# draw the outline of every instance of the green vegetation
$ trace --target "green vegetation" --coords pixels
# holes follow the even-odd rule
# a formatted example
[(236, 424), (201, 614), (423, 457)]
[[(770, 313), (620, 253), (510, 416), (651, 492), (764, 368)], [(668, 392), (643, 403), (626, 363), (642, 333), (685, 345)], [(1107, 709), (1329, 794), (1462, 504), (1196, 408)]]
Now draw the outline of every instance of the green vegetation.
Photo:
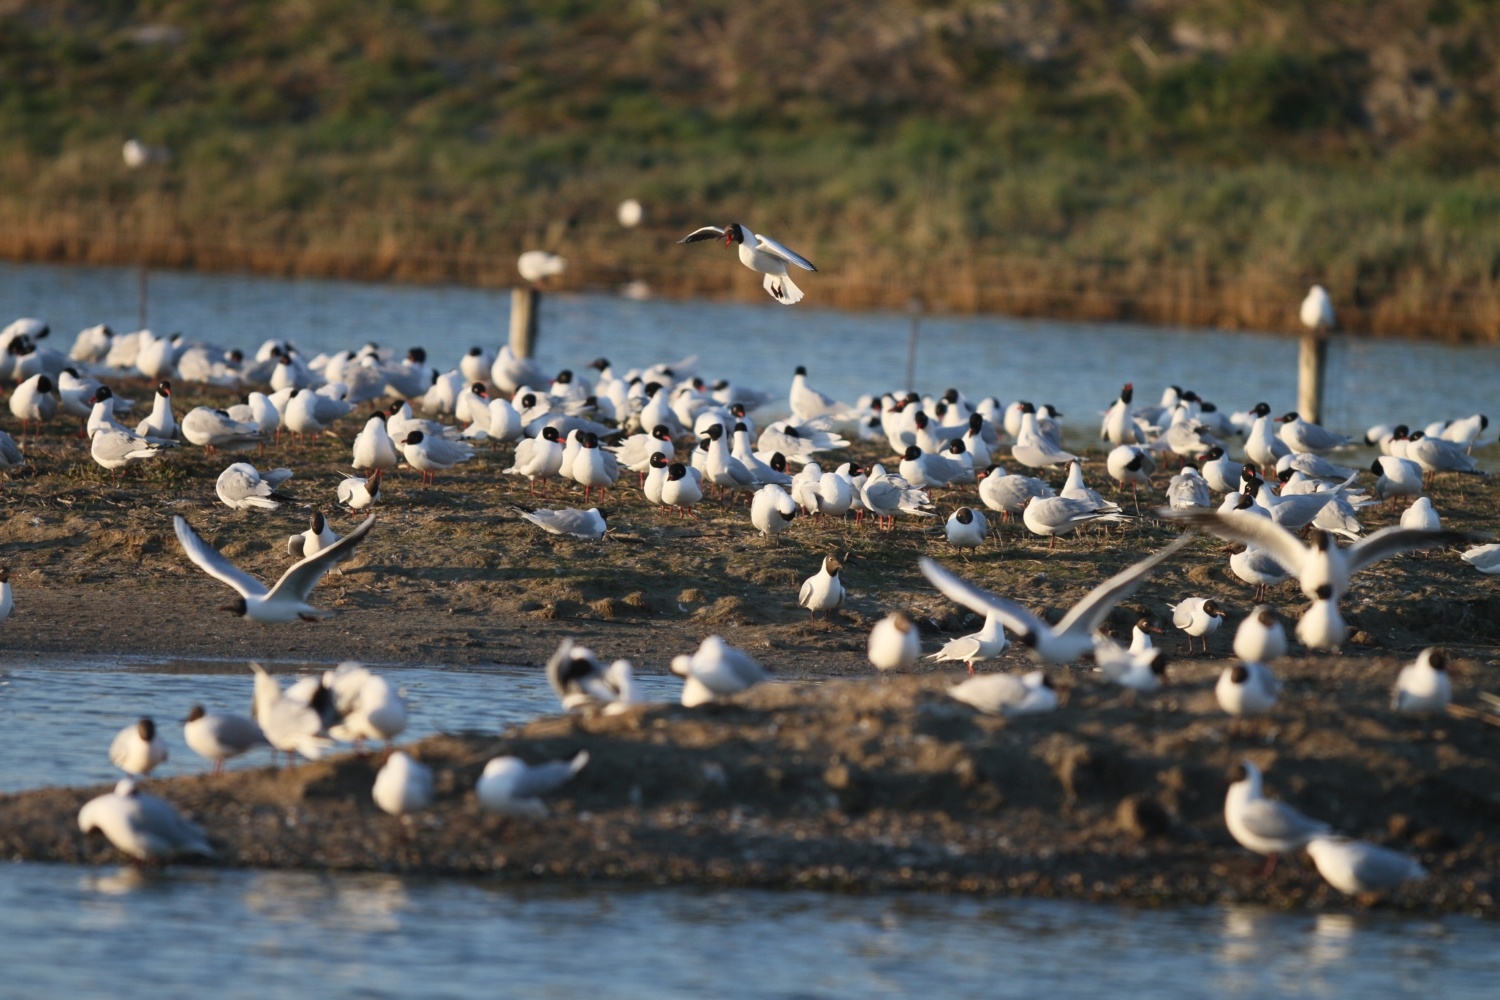
[[(1385, 333), (1500, 340), (1500, 68), (1500, 7), (1475, 0), (1164, 0), (1146, 5), (1087, 0), (992, 2), (631, 0), (171, 1), (136, 3), (58, 0), (0, 7), (0, 254), (15, 257), (125, 261), (358, 276), (510, 282), (517, 248), (550, 244), (575, 261), (567, 281), (588, 286), (641, 277), (666, 293), (762, 294), (707, 247), (663, 249), (690, 226), (741, 218), (781, 237), (823, 265), (809, 302), (900, 307), (914, 293), (936, 307), (1288, 328), (1305, 285), (1317, 279), (1334, 291), (1346, 327)], [(119, 149), (129, 136), (172, 150), (172, 162), (130, 172)], [(622, 239), (612, 209), (625, 196), (642, 199), (649, 212), (645, 229)]]

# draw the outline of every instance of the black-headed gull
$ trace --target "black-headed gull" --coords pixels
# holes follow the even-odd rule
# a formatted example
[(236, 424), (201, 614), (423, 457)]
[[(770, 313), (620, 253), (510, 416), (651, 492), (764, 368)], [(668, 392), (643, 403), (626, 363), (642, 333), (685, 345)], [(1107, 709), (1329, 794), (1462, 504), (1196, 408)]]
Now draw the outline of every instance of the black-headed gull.
[(283, 623), (299, 620), (316, 621), (320, 612), (306, 603), (308, 596), (323, 575), (352, 551), (366, 536), (376, 520), (372, 513), (343, 539), (292, 565), (269, 591), (261, 582), (233, 565), (216, 549), (204, 541), (180, 514), (174, 517), (174, 531), (185, 553), (200, 569), (236, 590), (241, 596), (232, 604), (221, 608), (262, 624)]
[(227, 411), (201, 406), (189, 411), (180, 422), (181, 435), (191, 443), (204, 447), (211, 455), (216, 449), (243, 450), (263, 444), (263, 437), (258, 423), (251, 421), (237, 421), (230, 416)]
[(1415, 662), (1402, 668), (1393, 689), (1391, 703), (1391, 709), (1404, 713), (1419, 714), (1443, 711), (1451, 699), (1451, 684), (1447, 669), (1447, 658), (1441, 649), (1429, 648), (1421, 651)]
[(1428, 872), (1418, 861), (1404, 854), (1370, 843), (1341, 836), (1317, 836), (1306, 843), (1305, 848), (1323, 878), (1336, 889), (1349, 894), (1379, 892), (1396, 888), (1403, 882), (1424, 878)]
[(681, 244), (723, 238), (725, 246), (738, 245), (739, 260), (749, 269), (764, 274), (763, 286), (768, 293), (779, 302), (789, 305), (801, 301), (803, 294), (787, 275), (787, 264), (793, 264), (809, 271), (816, 272), (818, 268), (804, 257), (768, 237), (754, 233), (740, 223), (731, 223), (723, 227), (707, 226), (697, 229), (677, 242)]
[(881, 620), (872, 628), (867, 647), (868, 659), (879, 670), (902, 670), (910, 668), (920, 655), (920, 640), (916, 626), (907, 615), (901, 612), (894, 612)]
[(939, 662), (957, 661), (965, 663), (969, 674), (974, 676), (974, 663), (1000, 656), (1010, 645), (1004, 634), (1004, 627), (999, 616), (992, 611), (985, 615), (984, 625), (979, 632), (948, 640), (941, 649), (926, 658)]
[(431, 805), (434, 795), (434, 781), (431, 769), (400, 750), (391, 753), (376, 776), (372, 789), (372, 799), (381, 810), (393, 816), (399, 816), (424, 809)]
[(253, 713), (273, 751), (282, 751), (294, 764), (297, 753), (309, 760), (317, 760), (335, 745), (327, 733), (327, 717), (333, 710), (333, 693), (318, 677), (300, 680), (284, 693), (279, 682), (258, 663), (251, 663), (254, 679)]
[(336, 494), (338, 503), (352, 510), (361, 510), (369, 507), (380, 498), (380, 484), (385, 470), (377, 468), (367, 477), (363, 478), (347, 473), (337, 486)]
[(818, 611), (822, 611), (827, 619), (832, 610), (842, 607), (845, 594), (844, 586), (840, 575), (843, 565), (838, 557), (830, 555), (823, 559), (818, 572), (805, 580), (800, 588), (798, 602), (800, 607), (810, 610), (810, 617), (815, 618)]
[(296, 503), (298, 498), (279, 493), (279, 487), (293, 477), (292, 470), (284, 468), (271, 470), (263, 474), (247, 463), (234, 463), (225, 469), (216, 480), (216, 493), (224, 504), (236, 510), (261, 509), (276, 510), (284, 503)]
[(384, 740), (387, 744), (408, 727), (408, 709), (405, 692), (392, 685), (388, 679), (355, 662), (344, 662), (324, 678), (332, 690), (334, 705), (340, 721), (330, 727), (330, 737), (362, 746), (365, 740)]
[(184, 741), (198, 755), (214, 762), (213, 774), (221, 773), (226, 760), (243, 754), (257, 747), (269, 745), (259, 725), (252, 719), (233, 714), (206, 712), (202, 705), (193, 705), (184, 723)]
[(1242, 718), (1266, 715), (1273, 709), (1279, 697), (1282, 684), (1263, 662), (1249, 661), (1226, 667), (1221, 673), (1215, 687), (1215, 696), (1220, 707), (1237, 721)]
[(168, 751), (164, 742), (158, 736), (154, 721), (148, 716), (122, 729), (112, 741), (109, 752), (111, 762), (129, 775), (144, 776), (168, 758)]
[(1035, 670), (1021, 676), (1003, 673), (973, 676), (947, 690), (948, 695), (987, 714), (1004, 715), (1020, 715), (1054, 711), (1058, 706), (1058, 698), (1052, 682), (1041, 670)]
[(1217, 630), (1225, 617), (1225, 613), (1214, 599), (1194, 597), (1185, 599), (1173, 607), (1173, 624), (1187, 634), (1189, 639), (1188, 652), (1192, 652), (1194, 636), (1203, 640), (1203, 653), (1207, 655), (1207, 634)]
[(961, 550), (976, 548), (981, 545), (989, 533), (988, 524), (983, 514), (969, 507), (959, 507), (948, 519), (945, 526), (945, 536), (948, 543)]
[(1331, 432), (1319, 425), (1303, 420), (1299, 414), (1293, 411), (1285, 414), (1277, 420), (1282, 425), (1278, 431), (1278, 436), (1293, 452), (1304, 453), (1321, 453), (1351, 446), (1355, 443), (1345, 436)]
[(185, 819), (167, 801), (139, 791), (131, 778), (125, 778), (118, 782), (113, 792), (92, 799), (81, 808), (78, 816), (79, 828), (85, 834), (99, 830), (119, 850), (141, 861), (164, 859), (179, 854), (213, 855), (214, 851), (201, 827)]
[(101, 429), (92, 435), (90, 454), (94, 461), (102, 467), (112, 472), (117, 480), (123, 468), (160, 456), (163, 447), (133, 434), (109, 429)]
[(1235, 656), (1245, 662), (1267, 662), (1285, 655), (1287, 648), (1286, 635), (1280, 620), (1269, 606), (1259, 605), (1241, 623), (1236, 632), (1233, 647)]
[(1274, 869), (1277, 856), (1301, 848), (1314, 838), (1329, 832), (1327, 823), (1309, 818), (1288, 804), (1264, 797), (1262, 772), (1252, 761), (1244, 760), (1231, 775), (1231, 784), (1226, 796), (1224, 812), (1226, 825), (1232, 837), (1242, 846), (1268, 858), (1265, 876)]
[(1135, 592), (1157, 565), (1187, 544), (1190, 536), (1184, 535), (1150, 556), (1136, 563), (1100, 584), (1080, 601), (1053, 627), (1016, 602), (990, 593), (953, 574), (934, 561), (925, 557), (919, 560), (919, 567), (928, 580), (950, 599), (978, 613), (995, 616), (1031, 650), (1033, 656), (1044, 662), (1058, 664), (1070, 663), (1093, 651), (1093, 634), (1115, 605)]
[(553, 510), (545, 509), (530, 510), (517, 504), (510, 508), (526, 520), (540, 527), (549, 533), (594, 541), (604, 538), (608, 529), (607, 520), (608, 513), (595, 507), (586, 511), (570, 508)]
[(58, 401), (52, 394), (54, 387), (53, 379), (44, 374), (37, 374), (23, 381), (13, 392), (9, 402), (11, 413), (21, 421), (23, 438), (27, 431), (28, 424), (34, 424), (34, 433), (40, 433), (42, 423), (51, 421), (56, 414)]
[(548, 813), (539, 797), (554, 791), (571, 780), (587, 765), (589, 758), (587, 751), (580, 751), (571, 759), (531, 765), (514, 756), (497, 757), (488, 762), (476, 785), (476, 796), (486, 810), (503, 814), (542, 818)]

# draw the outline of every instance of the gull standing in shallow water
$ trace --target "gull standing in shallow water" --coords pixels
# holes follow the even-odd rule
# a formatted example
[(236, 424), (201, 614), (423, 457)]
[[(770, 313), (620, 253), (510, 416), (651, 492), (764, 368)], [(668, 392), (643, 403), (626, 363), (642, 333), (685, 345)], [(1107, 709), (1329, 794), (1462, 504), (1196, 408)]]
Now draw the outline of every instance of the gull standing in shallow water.
[(284, 623), (297, 620), (316, 621), (320, 612), (306, 603), (309, 594), (326, 572), (349, 555), (368, 533), (375, 521), (373, 513), (343, 539), (292, 565), (269, 591), (261, 582), (233, 565), (216, 549), (204, 541), (180, 515), (174, 517), (174, 531), (185, 553), (200, 569), (236, 590), (241, 596), (232, 604), (221, 608), (262, 624)]
[(921, 571), (934, 586), (950, 599), (978, 613), (993, 615), (1019, 636), (1019, 641), (1030, 649), (1033, 656), (1045, 663), (1068, 664), (1094, 650), (1093, 634), (1114, 606), (1134, 593), (1156, 566), (1187, 544), (1192, 535), (1185, 534), (1155, 553), (1111, 577), (1095, 588), (1072, 608), (1056, 626), (1049, 625), (1017, 602), (994, 595), (953, 574), (931, 559), (924, 557), (918, 561)]
[(1225, 803), (1225, 822), (1232, 837), (1244, 847), (1269, 859), (1262, 875), (1269, 876), (1274, 869), (1277, 855), (1300, 849), (1315, 837), (1328, 833), (1330, 828), (1326, 823), (1307, 817), (1288, 804), (1265, 798), (1261, 771), (1252, 761), (1244, 760), (1233, 772)]
[(92, 799), (81, 808), (78, 816), (79, 828), (85, 835), (98, 829), (119, 850), (141, 861), (154, 861), (180, 854), (214, 855), (214, 851), (201, 827), (185, 819), (167, 802), (157, 797), (138, 791), (134, 780), (126, 777), (118, 782), (113, 792)]
[(547, 816), (547, 810), (539, 797), (554, 791), (574, 778), (589, 763), (588, 751), (580, 751), (571, 759), (531, 765), (513, 756), (498, 757), (489, 761), (476, 785), (476, 795), (484, 809), (502, 814), (539, 818)]

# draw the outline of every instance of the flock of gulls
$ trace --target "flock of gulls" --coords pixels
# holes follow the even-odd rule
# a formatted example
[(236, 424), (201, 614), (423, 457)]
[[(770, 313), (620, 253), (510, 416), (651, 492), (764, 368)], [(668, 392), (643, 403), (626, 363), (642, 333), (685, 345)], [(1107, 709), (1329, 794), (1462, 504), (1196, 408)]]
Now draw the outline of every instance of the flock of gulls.
[[(1228, 414), (1179, 385), (1165, 388), (1157, 405), (1139, 406), (1128, 383), (1104, 413), (1099, 434), (1109, 449), (1100, 467), (1124, 503), (1108, 499), (1084, 481), (1084, 460), (1063, 445), (1062, 413), (1024, 400), (888, 393), (843, 403), (814, 388), (802, 367), (792, 375), (785, 417), (760, 426), (753, 414), (773, 401), (767, 393), (696, 374), (696, 358), (621, 372), (603, 357), (578, 371), (549, 372), (509, 351), (473, 347), (448, 371), (433, 367), (420, 347), (398, 357), (375, 345), (308, 358), (287, 340), (269, 340), (252, 354), (176, 336), (84, 329), (67, 353), (48, 349), (46, 323), (22, 318), (0, 331), (0, 378), (16, 386), (8, 401), (23, 441), (0, 430), (0, 471), (24, 463), (26, 435), (57, 418), (76, 420), (94, 461), (114, 475), (187, 446), (227, 455), (215, 492), (237, 510), (274, 510), (290, 502), (288, 468), (258, 469), (252, 461), (284, 436), (320, 435), (367, 409), (333, 501), (364, 519), (342, 537), (315, 511), (306, 531), (285, 539), (293, 564), (270, 587), (236, 566), (178, 515), (173, 528), (186, 558), (236, 594), (224, 609), (266, 626), (316, 618), (314, 587), (375, 530), (383, 482), (402, 462), (429, 482), (472, 458), (481, 444), (512, 448), (506, 474), (553, 493), (567, 480), (582, 498), (635, 488), (669, 517), (690, 517), (705, 502), (746, 509), (753, 528), (773, 542), (799, 517), (851, 519), (888, 532), (905, 519), (936, 518), (959, 497), (974, 497), (946, 515), (942, 536), (966, 562), (1013, 519), (1049, 543), (1149, 516), (1183, 525), (1183, 535), (1102, 582), (1055, 623), (925, 557), (919, 567), (938, 592), (983, 617), (980, 631), (946, 641), (928, 660), (964, 664), (970, 676), (948, 691), (980, 712), (1009, 715), (1055, 711), (1060, 704), (1048, 668), (1082, 663), (1133, 698), (1159, 689), (1167, 666), (1150, 615), (1136, 623), (1128, 647), (1105, 633), (1109, 615), (1199, 531), (1238, 545), (1228, 569), (1263, 598), (1266, 588), (1292, 579), (1310, 602), (1294, 632), (1308, 650), (1336, 650), (1348, 637), (1340, 606), (1358, 572), (1401, 553), (1473, 542), (1471, 535), (1445, 529), (1429, 495), (1436, 478), (1482, 475), (1471, 454), (1489, 426), (1478, 414), (1419, 428), (1393, 422), (1352, 439), (1262, 403)], [(255, 665), (250, 717), (192, 708), (183, 725), (184, 741), (214, 767), (257, 748), (317, 760), (341, 742), (392, 741), (407, 728), (406, 696), (384, 677), (354, 662), (283, 687)], [(1247, 759), (1224, 801), (1226, 827), (1239, 844), (1270, 859), (1304, 847), (1328, 882), (1344, 892), (1382, 891), (1424, 874), (1415, 859), (1348, 837), (1264, 794), (1262, 773)], [(143, 861), (214, 850), (203, 830), (139, 786), (168, 753), (152, 719), (143, 719), (113, 740), (109, 759), (128, 776), (78, 814), (83, 831), (101, 830), (121, 851)], [(1234, 653), (1214, 687), (1219, 705), (1237, 721), (1274, 713), (1281, 687), (1271, 664), (1288, 653), (1288, 638), (1274, 609), (1262, 603), (1236, 627)], [(605, 664), (583, 646), (564, 641), (546, 668), (564, 711), (620, 712), (643, 701), (629, 660)], [(490, 761), (474, 790), (485, 808), (518, 815), (545, 816), (541, 798), (571, 780), (589, 761), (579, 756), (532, 765), (511, 756)], [(687, 707), (734, 695), (771, 676), (750, 654), (710, 635), (695, 652), (672, 660)], [(781, 303), (802, 299), (785, 266), (815, 267), (777, 242), (735, 224), (699, 229), (682, 242), (723, 239)], [(375, 778), (371, 798), (393, 816), (420, 810), (433, 803), (432, 773), (411, 755), (395, 750)], [(1391, 704), (1398, 712), (1440, 713), (1451, 696), (1444, 653), (1430, 648), (1399, 673)], [(868, 660), (881, 671), (909, 670), (923, 653), (917, 623), (898, 610), (877, 623), (869, 635)], [(611, 525), (603, 508), (515, 506), (514, 512), (542, 531), (588, 541), (605, 540)], [(844, 605), (843, 561), (829, 554), (798, 589), (799, 607), (827, 616)], [(1173, 606), (1170, 619), (1191, 646), (1228, 622), (1216, 597), (1192, 595)], [(234, 406), (173, 412), (175, 383), (194, 383), (244, 395)], [(976, 673), (975, 666), (1003, 655), (1014, 640), (1038, 662), (1028, 673)], [(148, 410), (121, 400), (104, 380), (129, 374), (156, 384)], [(1359, 521), (1363, 509), (1406, 501), (1399, 524), (1367, 534)], [(842, 456), (855, 439), (889, 448), (896, 459), (867, 466)], [(1332, 325), (1326, 293), (1316, 287), (1302, 310), (1311, 327)], [(1486, 543), (1462, 556), (1484, 573), (1500, 572), (1500, 545)], [(1380, 452), (1368, 467), (1345, 466), (1336, 456), (1360, 444)], [(7, 572), (0, 568), (0, 620), (14, 605)], [(1143, 511), (1141, 493), (1154, 491), (1166, 502)]]

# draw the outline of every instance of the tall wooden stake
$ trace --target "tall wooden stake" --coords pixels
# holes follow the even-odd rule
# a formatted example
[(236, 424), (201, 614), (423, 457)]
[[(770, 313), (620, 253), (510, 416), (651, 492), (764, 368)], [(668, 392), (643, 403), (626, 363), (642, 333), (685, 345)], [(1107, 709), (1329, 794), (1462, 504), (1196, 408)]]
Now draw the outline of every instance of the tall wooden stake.
[(1329, 340), (1326, 334), (1320, 331), (1304, 335), (1301, 340), (1299, 356), (1298, 411), (1304, 420), (1319, 424), (1326, 378), (1326, 366)]
[(533, 356), (538, 331), (537, 324), (540, 302), (540, 293), (534, 286), (513, 287), (509, 335), (509, 343), (514, 354), (521, 358), (528, 358)]

